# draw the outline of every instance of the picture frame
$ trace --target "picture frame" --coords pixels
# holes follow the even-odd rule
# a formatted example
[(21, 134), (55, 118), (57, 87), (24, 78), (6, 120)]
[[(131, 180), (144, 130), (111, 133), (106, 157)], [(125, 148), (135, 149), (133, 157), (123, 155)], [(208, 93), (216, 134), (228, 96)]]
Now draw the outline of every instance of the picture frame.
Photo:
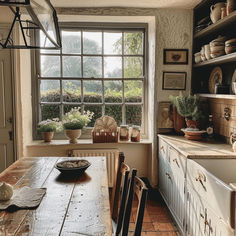
[(175, 65), (173, 64), (180, 65), (187, 65), (188, 63), (188, 49), (164, 49), (163, 56), (163, 64), (170, 64)]
[(164, 71), (163, 74), (162, 89), (165, 90), (185, 90), (186, 88), (186, 80), (187, 74), (186, 72), (182, 72)]

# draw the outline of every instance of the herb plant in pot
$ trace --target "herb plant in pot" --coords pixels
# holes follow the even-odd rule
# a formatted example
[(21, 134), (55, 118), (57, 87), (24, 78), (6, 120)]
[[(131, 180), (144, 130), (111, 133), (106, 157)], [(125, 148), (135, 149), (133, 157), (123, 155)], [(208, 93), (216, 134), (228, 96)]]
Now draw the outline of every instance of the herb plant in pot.
[(41, 132), (42, 137), (45, 143), (46, 142), (51, 142), (51, 141), (53, 138), (55, 132), (59, 132), (61, 129), (61, 124), (58, 119), (59, 118), (57, 118), (52, 120), (50, 119), (44, 120), (38, 123), (38, 127), (37, 129), (40, 134)]
[(85, 111), (83, 112), (85, 113), (81, 114), (79, 106), (78, 108), (74, 107), (76, 108), (72, 108), (71, 111), (65, 114), (62, 119), (63, 129), (64, 127), (66, 137), (70, 140), (70, 143), (75, 143), (79, 142), (76, 140), (81, 136), (82, 130), (91, 120), (93, 115), (93, 113), (89, 111)]
[(186, 124), (188, 128), (199, 128), (200, 123), (199, 121), (202, 116), (202, 113), (200, 109), (199, 110), (200, 100), (194, 95), (193, 97), (192, 95), (184, 96), (183, 97), (182, 92), (180, 95), (175, 97), (171, 96), (170, 97), (171, 100), (174, 105), (177, 109), (178, 113), (182, 116), (185, 117)]

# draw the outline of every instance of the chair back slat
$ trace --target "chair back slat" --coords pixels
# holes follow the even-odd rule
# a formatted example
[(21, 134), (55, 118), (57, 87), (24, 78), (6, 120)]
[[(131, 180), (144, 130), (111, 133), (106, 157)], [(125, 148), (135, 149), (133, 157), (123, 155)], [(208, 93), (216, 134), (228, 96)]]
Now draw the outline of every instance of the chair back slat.
[(115, 174), (116, 172), (113, 182), (112, 199), (111, 204), (112, 214), (112, 218), (115, 222), (117, 221), (119, 205), (120, 197), (120, 191), (122, 175), (121, 174), (121, 165), (124, 161), (125, 157), (123, 152), (120, 152), (115, 158)]
[(123, 222), (124, 215), (125, 209), (125, 205), (127, 197), (128, 188), (129, 184), (129, 176), (130, 170), (129, 166), (128, 166), (124, 163), (121, 164), (121, 169), (120, 171), (122, 175), (123, 184), (122, 188), (121, 199), (119, 212), (118, 217), (116, 230), (115, 235), (118, 236), (121, 231)]
[(137, 215), (135, 223), (135, 227), (134, 236), (139, 236), (141, 235), (143, 220), (145, 208), (147, 196), (148, 190), (146, 187), (146, 186), (142, 180), (136, 176), (134, 180), (134, 191), (136, 194), (138, 198), (139, 202), (138, 206)]
[(129, 187), (128, 198), (127, 198), (125, 210), (123, 223), (122, 232), (122, 236), (127, 236), (128, 234), (130, 218), (132, 208), (134, 185), (134, 179), (137, 173), (137, 170), (135, 169), (133, 169), (131, 175), (129, 182)]

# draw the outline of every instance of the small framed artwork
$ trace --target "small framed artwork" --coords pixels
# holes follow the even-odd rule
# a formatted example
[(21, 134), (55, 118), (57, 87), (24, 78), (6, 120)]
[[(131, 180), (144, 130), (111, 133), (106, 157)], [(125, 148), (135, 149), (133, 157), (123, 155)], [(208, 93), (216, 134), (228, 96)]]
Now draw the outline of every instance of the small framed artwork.
[(164, 49), (163, 56), (163, 63), (166, 64), (178, 64), (182, 65), (184, 64), (188, 64), (188, 49)]
[(163, 78), (162, 89), (165, 90), (185, 90), (186, 88), (186, 79), (187, 73), (185, 72), (163, 72)]

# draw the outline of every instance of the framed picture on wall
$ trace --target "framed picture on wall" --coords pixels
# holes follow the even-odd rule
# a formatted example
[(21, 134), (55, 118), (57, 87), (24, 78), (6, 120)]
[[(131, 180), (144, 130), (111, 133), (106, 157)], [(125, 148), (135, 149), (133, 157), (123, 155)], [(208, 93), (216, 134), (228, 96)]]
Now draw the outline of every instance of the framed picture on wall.
[(178, 64), (182, 65), (184, 64), (188, 64), (188, 49), (164, 49), (163, 56), (163, 64)]
[(163, 78), (162, 89), (165, 90), (185, 90), (186, 88), (186, 79), (187, 73), (185, 72), (163, 72)]

